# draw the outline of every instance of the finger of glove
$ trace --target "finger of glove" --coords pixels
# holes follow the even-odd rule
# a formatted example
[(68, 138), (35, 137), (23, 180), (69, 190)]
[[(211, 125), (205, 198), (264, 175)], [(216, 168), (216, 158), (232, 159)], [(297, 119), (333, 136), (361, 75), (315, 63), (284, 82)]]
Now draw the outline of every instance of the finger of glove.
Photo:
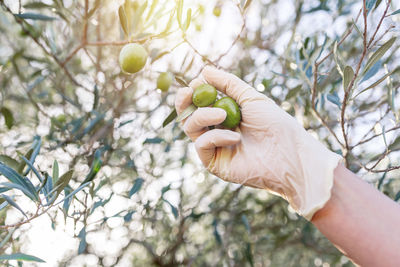
[(199, 76), (191, 81), (189, 85), (193, 90), (199, 86), (205, 83), (206, 83), (206, 82), (202, 76), (203, 75), (199, 75)]
[(184, 124), (183, 128), (185, 133), (192, 141), (196, 141), (198, 137), (208, 130), (207, 126), (217, 125), (221, 123), (225, 120), (227, 114), (226, 114), (225, 110), (218, 108), (202, 107), (204, 108), (199, 108), (194, 112), (192, 114), (187, 120)]
[(193, 90), (191, 87), (183, 87), (178, 90), (175, 100), (175, 108), (177, 112), (178, 115), (184, 111), (192, 102), (192, 98)]
[(249, 85), (236, 76), (230, 73), (224, 72), (226, 71), (219, 70), (214, 67), (206, 66), (203, 70), (201, 74), (206, 82), (216, 87), (216, 89), (229, 96), (235, 100), (239, 105), (243, 105), (246, 101), (257, 98), (259, 93), (253, 88)]
[(196, 150), (201, 160), (205, 166), (209, 165), (214, 156), (215, 151), (217, 147), (221, 147), (233, 145), (240, 143), (240, 134), (236, 132), (229, 130), (218, 129), (214, 129), (206, 132), (198, 137), (195, 143)]

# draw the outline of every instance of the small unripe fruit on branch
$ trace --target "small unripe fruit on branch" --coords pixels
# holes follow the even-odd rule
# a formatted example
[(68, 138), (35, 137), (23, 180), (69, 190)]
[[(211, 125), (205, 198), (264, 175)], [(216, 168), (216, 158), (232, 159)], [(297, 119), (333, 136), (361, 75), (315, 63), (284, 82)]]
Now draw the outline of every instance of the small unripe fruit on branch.
[(173, 77), (171, 73), (167, 72), (161, 72), (157, 80), (157, 88), (164, 92), (167, 92), (173, 81)]
[(119, 63), (121, 68), (123, 72), (131, 74), (135, 73), (141, 70), (145, 65), (148, 57), (148, 53), (142, 45), (133, 43), (129, 43), (131, 44), (127, 44), (121, 49), (119, 57)]

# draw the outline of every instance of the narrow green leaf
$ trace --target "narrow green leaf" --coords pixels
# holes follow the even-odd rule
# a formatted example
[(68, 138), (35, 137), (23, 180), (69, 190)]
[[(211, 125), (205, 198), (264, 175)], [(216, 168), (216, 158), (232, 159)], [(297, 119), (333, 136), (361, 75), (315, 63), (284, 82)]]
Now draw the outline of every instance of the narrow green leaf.
[(218, 231), (217, 227), (218, 223), (217, 219), (214, 218), (213, 223), (212, 221), (213, 229), (213, 233), (216, 240), (219, 245), (223, 244), (222, 243), (222, 239)]
[(29, 192), (30, 193), (24, 195), (28, 196), (31, 199), (37, 201), (38, 199), (35, 189), (28, 179), (25, 179), (13, 169), (9, 167), (1, 162), (0, 163), (0, 173), (5, 176), (8, 180), (15, 184), (17, 184), (21, 186)]
[(19, 261), (27, 261), (42, 262), (44, 263), (45, 261), (39, 258), (34, 256), (21, 253), (13, 253), (15, 254), (4, 255), (0, 255), (0, 261), (16, 260)]
[(175, 13), (175, 9), (171, 11), (169, 19), (163, 32), (164, 33), (168, 33), (172, 26), (173, 20)]
[(59, 168), (57, 160), (54, 160), (52, 172), (52, 176), (53, 184), (57, 184), (56, 183), (59, 178)]
[(175, 219), (177, 219), (179, 215), (178, 209), (167, 200), (163, 198), (163, 201), (169, 205), (171, 209), (171, 213), (172, 212)]
[(399, 9), (395, 11), (388, 16), (390, 16), (398, 14), (400, 14), (400, 9)]
[(252, 255), (251, 245), (248, 241), (246, 244), (246, 248), (245, 253), (247, 259), (251, 267), (255, 266), (254, 265), (253, 254)]
[(330, 94), (327, 95), (327, 100), (336, 105), (340, 108), (341, 108), (341, 102), (339, 97), (335, 91), (334, 93)]
[(33, 194), (30, 191), (30, 190), (22, 185), (14, 183), (8, 182), (2, 182), (0, 185), (10, 189), (17, 189), (24, 193), (26, 195), (30, 197), (30, 198), (34, 198)]
[[(22, 174), (25, 167), (26, 166), (26, 162), (22, 160), (19, 164), (17, 171), (17, 172)], [(33, 151), (32, 147), (24, 156), (26, 157), (24, 158), (30, 158), (33, 152)]]
[(168, 202), (171, 208), (171, 210), (176, 220), (178, 218), (179, 214), (178, 215), (178, 210), (175, 206)]
[(132, 187), (129, 192), (129, 198), (130, 198), (136, 193), (140, 190), (144, 182), (144, 179), (140, 178), (137, 178), (134, 183)]
[(126, 36), (129, 36), (129, 28), (127, 18), (124, 7), (125, 6), (121, 5), (118, 10), (118, 13), (121, 26)]
[(386, 136), (385, 126), (383, 124), (382, 129), (382, 135), (384, 143), (386, 148), (388, 148)]
[(35, 88), (41, 83), (45, 80), (46, 77), (44, 76), (40, 76), (36, 78), (32, 83), (28, 84), (26, 91), (29, 93), (29, 92)]
[[(389, 105), (395, 117), (397, 123), (399, 119), (399, 115), (397, 111), (396, 110), (395, 102), (394, 100), (396, 96), (396, 91), (394, 87), (392, 82), (391, 77), (388, 77), (387, 82), (387, 86), (389, 91), (388, 94), (388, 99)], [(387, 67), (385, 64), (385, 69), (387, 72)]]
[[(88, 182), (81, 185), (76, 189), (74, 191), (70, 192), (71, 189), (68, 188), (68, 189), (64, 191), (69, 194), (66, 197), (55, 204), (56, 205), (61, 204), (59, 203), (64, 202), (64, 209), (69, 207), (69, 205), (71, 202), (70, 198), (80, 191), (85, 187), (91, 183), (89, 182)], [(71, 193), (68, 193), (69, 192)]]
[(53, 6), (54, 5), (50, 5), (40, 2), (31, 2), (33, 3), (28, 3), (23, 5), (24, 8), (37, 9), (48, 8), (52, 8)]
[(86, 229), (84, 226), (79, 233), (78, 236), (80, 239), (80, 241), (78, 249), (78, 255), (84, 253), (87, 247), (86, 238)]
[(163, 187), (161, 191), (162, 196), (171, 189), (171, 184), (168, 185)]
[(19, 163), (18, 161), (6, 155), (0, 155), (0, 161), (4, 163), (13, 169), (16, 170), (18, 169)]
[(17, 228), (12, 228), (10, 229), (9, 230), (9, 231), (7, 235), (0, 243), (0, 248), (2, 248), (7, 242), (9, 240), (16, 229)]
[(30, 168), (31, 168), (34, 173), (41, 183), (43, 180), (43, 179), (36, 168), (33, 165), (30, 161), (23, 156), (20, 157), (26, 162), (29, 167)]
[(188, 83), (181, 77), (179, 76), (175, 76), (175, 80), (182, 86), (185, 87), (189, 87)]
[(354, 72), (351, 66), (346, 66), (343, 72), (343, 89), (346, 91), (350, 83), (354, 76)]
[(162, 126), (163, 128), (173, 121), (177, 116), (177, 113), (175, 107), (163, 122)]
[(289, 89), (289, 91), (286, 96), (285, 99), (286, 100), (288, 100), (293, 97), (297, 96), (300, 91), (301, 91), (302, 87), (301, 83), (300, 85), (297, 86), (291, 89)]
[(251, 230), (249, 222), (246, 215), (243, 214), (241, 217), (241, 219), (245, 227), (245, 228), (250, 235)]
[(191, 19), (192, 11), (190, 7), (187, 11), (187, 15), (185, 23), (183, 27), (183, 31), (185, 32), (187, 31), (189, 27), (191, 22)]
[(18, 14), (14, 14), (14, 16), (15, 16), (22, 19), (42, 20), (43, 21), (51, 21), (57, 19), (54, 17), (52, 17), (40, 14), (35, 13), (31, 13), (27, 12), (28, 13)]
[(131, 221), (132, 217), (132, 215), (136, 212), (134, 211), (129, 211), (126, 215), (125, 214), (123, 218), (125, 222), (127, 222)]
[(375, 5), (377, 0), (366, 0), (366, 7), (368, 14), (369, 12)]
[(396, 39), (396, 37), (393, 37), (390, 39), (385, 43), (375, 52), (372, 55), (368, 60), (363, 71), (363, 75), (364, 74), (380, 59), (384, 56), (384, 55), (390, 48), (394, 43)]
[(387, 172), (388, 171), (385, 171), (381, 178), (380, 178), (378, 182), (377, 189), (380, 190), (384, 180), (385, 180)]
[(362, 93), (370, 89), (374, 88), (382, 82), (387, 78), (394, 73), (399, 71), (400, 69), (400, 67), (397, 67), (396, 69), (386, 74), (379, 79), (375, 82), (358, 93), (354, 98), (361, 94)]
[(397, 202), (400, 198), (400, 191), (395, 195), (394, 200), (395, 201)]
[(0, 110), (1, 114), (2, 113), (5, 120), (5, 123), (8, 129), (11, 129), (14, 123), (14, 118), (11, 111), (9, 111), (11, 110), (5, 107), (2, 107)]
[(190, 106), (185, 109), (182, 113), (177, 116), (176, 121), (177, 122), (179, 122), (185, 119), (193, 113), (197, 108), (195, 105), (191, 104)]
[(334, 56), (334, 60), (336, 64), (336, 67), (340, 75), (343, 77), (343, 71), (341, 67), (339, 55), (337, 51), (337, 49), (338, 45), (337, 40), (334, 44), (333, 52)]
[(358, 27), (355, 22), (353, 18), (352, 20), (353, 26), (356, 30), (360, 37), (363, 37), (363, 35)]
[(157, 137), (153, 138), (148, 138), (142, 143), (145, 144), (160, 144), (161, 142), (165, 141), (164, 139)]
[(6, 195), (2, 194), (0, 196), (4, 198), (10, 205), (14, 207), (18, 210), (27, 218), (28, 218), (26, 214), (25, 213), (13, 199)]
[(183, 0), (178, 0), (177, 7), (177, 17), (178, 23), (180, 28), (182, 29), (182, 20), (183, 4)]
[(250, 5), (252, 1), (253, 0), (246, 0), (246, 1), (243, 7), (243, 10), (246, 10)]
[(12, 189), (11, 188), (1, 187), (0, 188), (0, 193), (3, 193), (8, 191)]
[(146, 21), (148, 21), (150, 19), (153, 14), (156, 7), (158, 3), (158, 0), (153, 0), (149, 10), (146, 17)]
[(54, 187), (57, 188), (55, 198), (56, 199), (57, 197), (63, 190), (68, 184), (71, 179), (73, 174), (73, 170), (69, 170), (69, 171), (63, 174), (56, 182)]
[(81, 184), (92, 181), (94, 179), (101, 168), (103, 163), (101, 159), (101, 154), (102, 150), (101, 149), (97, 149), (95, 153), (93, 161), (91, 167), (90, 171), (83, 182)]

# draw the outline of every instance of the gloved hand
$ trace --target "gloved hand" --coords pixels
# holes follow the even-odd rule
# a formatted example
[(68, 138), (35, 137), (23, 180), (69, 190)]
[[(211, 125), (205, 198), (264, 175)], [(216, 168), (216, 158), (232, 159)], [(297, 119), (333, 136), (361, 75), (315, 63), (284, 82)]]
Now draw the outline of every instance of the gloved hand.
[(194, 88), (201, 84), (206, 83), (215, 86), (218, 90), (234, 99), (241, 108), (242, 120), (240, 124), (234, 131), (225, 129), (215, 129), (209, 130), (207, 126), (218, 125), (224, 121), (226, 113), (223, 109), (208, 107), (198, 109), (184, 121), (183, 129), (195, 144), (198, 155), (209, 171), (224, 180), (231, 182), (268, 190), (285, 198), (299, 214), (310, 220), (315, 212), (319, 210), (329, 200), (333, 183), (333, 173), (340, 160), (341, 156), (328, 150), (318, 141), (311, 136), (294, 118), (284, 111), (270, 99), (256, 90), (234, 75), (206, 66), (200, 76), (192, 81), (189, 87), (181, 88), (178, 93), (175, 102), (176, 109), (178, 114), (191, 104), (191, 98)]

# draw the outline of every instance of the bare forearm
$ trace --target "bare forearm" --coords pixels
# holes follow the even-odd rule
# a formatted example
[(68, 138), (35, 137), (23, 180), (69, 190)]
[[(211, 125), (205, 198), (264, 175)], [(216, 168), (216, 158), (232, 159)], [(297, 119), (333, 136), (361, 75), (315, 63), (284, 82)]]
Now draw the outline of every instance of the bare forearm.
[(316, 213), (312, 219), (312, 223), (339, 249), (356, 263), (362, 266), (400, 266), (400, 206), (370, 185), (360, 179), (341, 164), (335, 170), (334, 185), (332, 191), (332, 197), (322, 209)]

